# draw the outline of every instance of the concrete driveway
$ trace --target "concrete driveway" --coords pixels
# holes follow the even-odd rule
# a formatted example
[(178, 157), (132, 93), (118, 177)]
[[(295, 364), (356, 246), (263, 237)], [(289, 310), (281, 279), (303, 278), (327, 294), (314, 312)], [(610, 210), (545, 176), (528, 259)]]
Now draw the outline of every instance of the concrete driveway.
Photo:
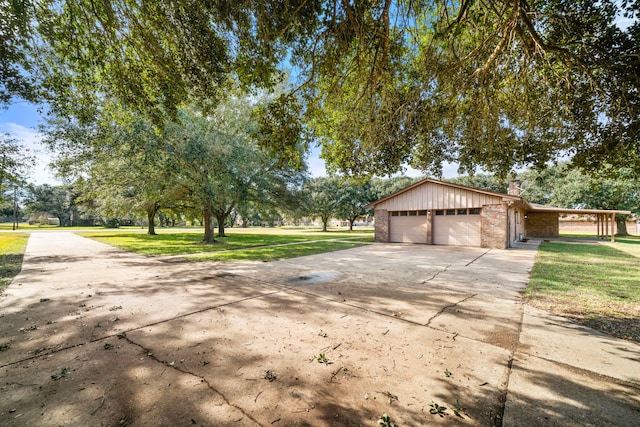
[(468, 248), (378, 244), (337, 252), (270, 263), (188, 263), (137, 256), (67, 232), (32, 233), (22, 270), (0, 299), (0, 425), (309, 426), (377, 426), (383, 412), (398, 426), (431, 425), (640, 425), (640, 348), (635, 344), (614, 339), (525, 306), (521, 298), (535, 254), (535, 247), (505, 251)]

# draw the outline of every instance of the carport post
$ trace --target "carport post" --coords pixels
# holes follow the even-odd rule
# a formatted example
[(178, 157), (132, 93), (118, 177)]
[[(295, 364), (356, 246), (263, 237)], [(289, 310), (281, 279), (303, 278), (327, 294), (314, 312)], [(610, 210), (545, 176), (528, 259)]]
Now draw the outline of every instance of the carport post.
[(614, 243), (615, 241), (615, 232), (614, 228), (615, 220), (615, 213), (612, 213), (611, 216), (611, 242)]

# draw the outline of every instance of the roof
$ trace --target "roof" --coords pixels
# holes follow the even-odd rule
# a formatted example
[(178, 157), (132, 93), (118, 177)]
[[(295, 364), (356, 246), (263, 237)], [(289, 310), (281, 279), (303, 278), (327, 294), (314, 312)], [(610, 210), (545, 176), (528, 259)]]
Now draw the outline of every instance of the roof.
[(581, 209), (561, 208), (532, 203), (527, 202), (526, 200), (519, 196), (510, 195), (502, 193), (498, 193), (437, 180), (427, 178), (417, 182), (394, 193), (371, 203), (365, 207), (372, 208), (388, 200), (396, 197), (417, 187), (430, 183), (474, 192), (491, 196), (500, 197), (505, 202), (510, 202), (518, 205), (527, 212), (550, 213), (595, 214), (631, 214), (631, 211), (621, 210), (589, 209)]
[(471, 191), (492, 196), (501, 197), (505, 201), (518, 201), (522, 200), (520, 197), (499, 193), (489, 191), (446, 182), (427, 178), (417, 182), (394, 193), (371, 203), (366, 206), (368, 208), (375, 208), (375, 206), (388, 200), (398, 196), (417, 187), (430, 183)]

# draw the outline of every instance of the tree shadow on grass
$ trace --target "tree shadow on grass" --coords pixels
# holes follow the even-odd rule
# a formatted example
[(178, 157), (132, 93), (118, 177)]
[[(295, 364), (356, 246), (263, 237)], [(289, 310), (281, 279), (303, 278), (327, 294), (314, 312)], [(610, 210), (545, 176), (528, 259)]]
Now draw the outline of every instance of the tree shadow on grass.
[(640, 289), (637, 285), (640, 274), (640, 264), (637, 256), (608, 245), (573, 245), (553, 244), (541, 246), (543, 256), (545, 251), (558, 258), (547, 261), (541, 256), (540, 264), (536, 264), (528, 291), (528, 296), (532, 305), (569, 318), (578, 323), (623, 339), (640, 342), (640, 323), (638, 319), (640, 303)]
[(22, 254), (6, 254), (4, 255), (0, 255), (0, 293), (2, 293), (6, 287), (21, 270), (22, 266), (23, 256)]

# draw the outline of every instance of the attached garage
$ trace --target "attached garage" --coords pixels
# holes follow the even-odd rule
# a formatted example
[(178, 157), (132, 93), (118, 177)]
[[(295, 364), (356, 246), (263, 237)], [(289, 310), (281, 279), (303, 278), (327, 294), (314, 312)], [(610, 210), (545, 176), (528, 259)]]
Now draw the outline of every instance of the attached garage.
[(421, 211), (395, 211), (391, 212), (390, 223), (390, 242), (411, 243), (426, 244), (428, 241), (428, 218), (427, 211), (423, 210)]
[(440, 245), (473, 246), (481, 246), (481, 232), (480, 209), (474, 208), (470, 209), (460, 209), (436, 210), (433, 219), (433, 244)]
[(485, 191), (434, 180), (426, 179), (369, 205), (374, 209), (376, 233), (376, 241), (445, 245), (496, 247), (506, 247), (508, 239), (508, 211), (521, 201), (520, 197)]
[(379, 242), (393, 242), (444, 245), (471, 246), (503, 249), (507, 248), (524, 237), (558, 236), (558, 213), (571, 213), (597, 215), (598, 238), (613, 238), (614, 234), (615, 214), (629, 214), (629, 211), (564, 209), (532, 204), (520, 197), (520, 183), (516, 179), (509, 184), (508, 195), (429, 179), (425, 179), (366, 206), (374, 209), (375, 223), (375, 239)]

